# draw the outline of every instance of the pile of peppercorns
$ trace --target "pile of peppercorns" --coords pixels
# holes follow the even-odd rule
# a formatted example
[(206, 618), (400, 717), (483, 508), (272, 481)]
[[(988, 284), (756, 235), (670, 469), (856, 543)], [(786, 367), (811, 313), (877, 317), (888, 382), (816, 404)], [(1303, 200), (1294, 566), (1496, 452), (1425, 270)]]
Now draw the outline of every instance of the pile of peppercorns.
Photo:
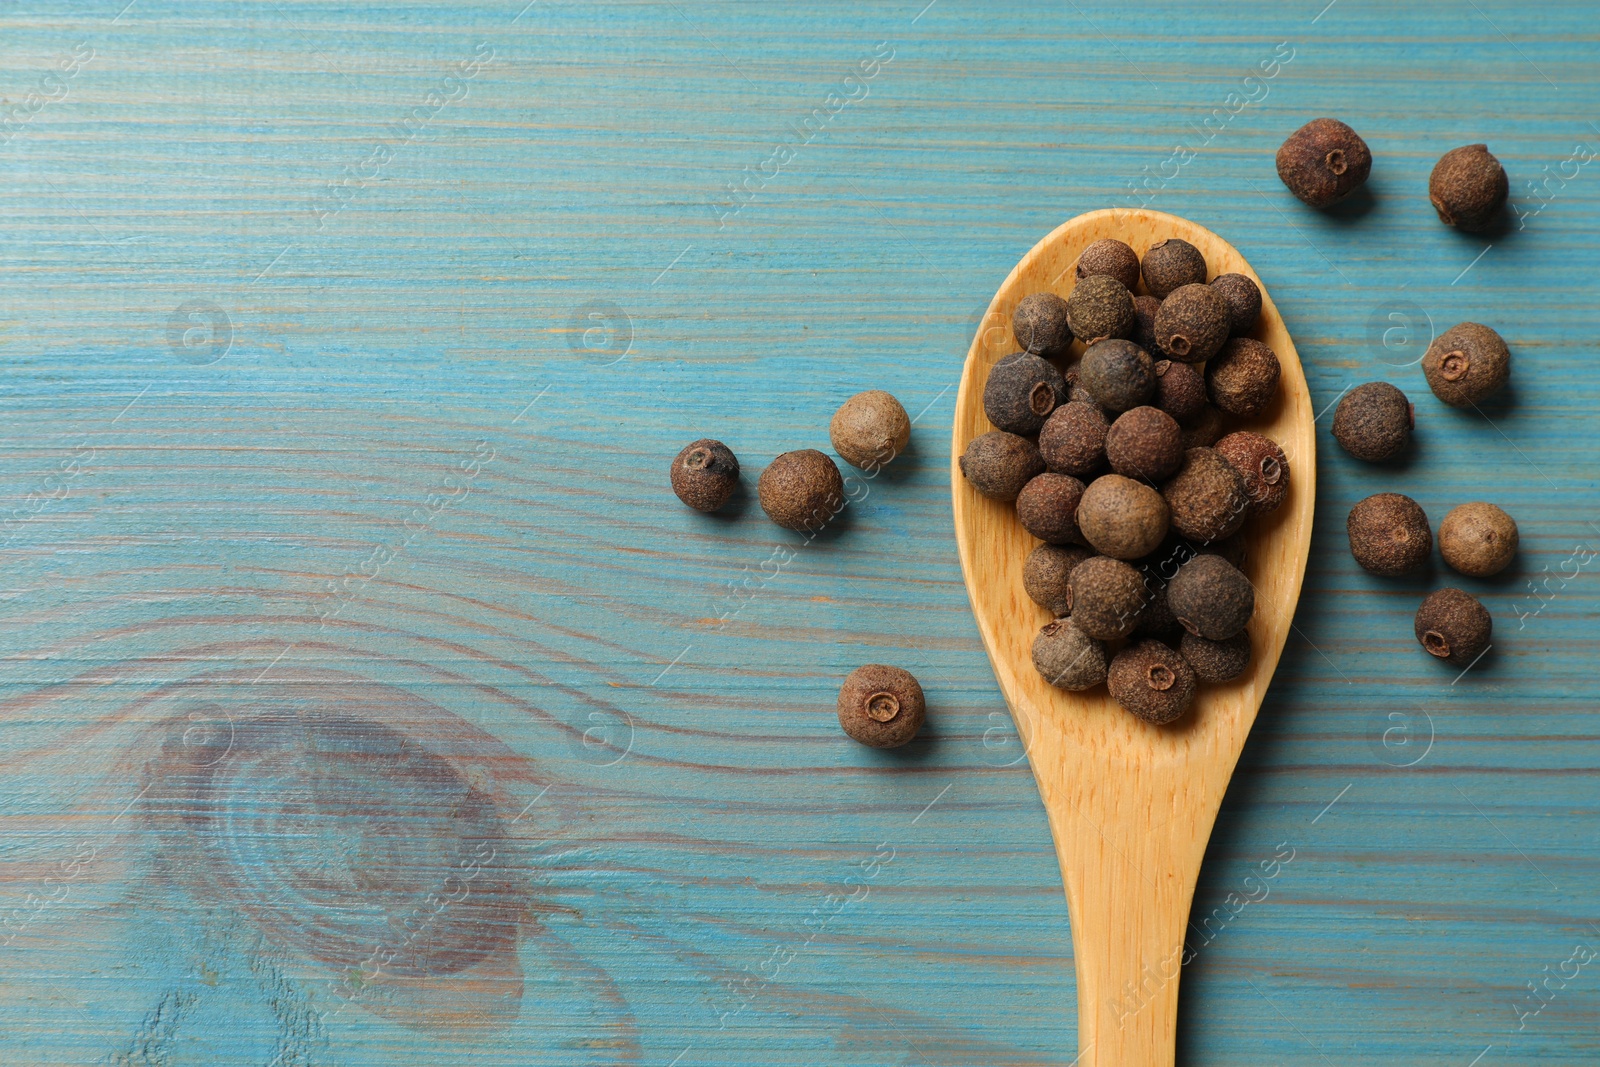
[[(1244, 549), (1238, 533), (1250, 516), (1276, 510), (1289, 492), (1289, 462), (1278, 444), (1252, 431), (1225, 432), (1226, 419), (1262, 416), (1277, 396), (1280, 364), (1272, 349), (1252, 335), (1263, 301), (1255, 281), (1238, 273), (1210, 279), (1203, 254), (1182, 239), (1157, 240), (1141, 258), (1124, 242), (1108, 239), (1087, 246), (1077, 261), (1074, 286), (1065, 299), (1052, 292), (1031, 293), (1018, 304), (1011, 324), (1019, 350), (993, 365), (984, 387), (984, 411), (996, 429), (972, 440), (959, 462), (964, 476), (982, 495), (1014, 503), (1019, 523), (1042, 542), (1027, 559), (1022, 580), (1027, 593), (1056, 617), (1035, 638), (1031, 657), (1038, 672), (1058, 688), (1077, 691), (1105, 683), (1120, 706), (1153, 725), (1172, 723), (1188, 710), (1199, 682), (1230, 682), (1248, 667), (1251, 651), (1245, 628), (1254, 610), (1254, 587), (1241, 571)], [(1075, 339), (1086, 345), (1079, 362), (1061, 371)]]

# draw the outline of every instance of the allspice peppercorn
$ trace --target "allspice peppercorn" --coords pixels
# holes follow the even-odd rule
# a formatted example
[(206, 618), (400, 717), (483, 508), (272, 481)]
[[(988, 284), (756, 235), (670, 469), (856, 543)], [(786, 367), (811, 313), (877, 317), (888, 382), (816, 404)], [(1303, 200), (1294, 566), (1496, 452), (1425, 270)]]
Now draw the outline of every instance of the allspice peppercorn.
[(1486, 229), (1500, 212), (1508, 196), (1509, 184), (1504, 168), (1483, 143), (1455, 148), (1440, 158), (1432, 170), (1429, 181), (1429, 196), (1441, 222), (1469, 231)]
[(1229, 309), (1230, 332), (1234, 336), (1246, 335), (1256, 327), (1262, 307), (1262, 294), (1256, 283), (1246, 275), (1235, 273), (1225, 273), (1212, 280), (1209, 284), (1222, 295)]
[(1067, 387), (1061, 373), (1042, 357), (1026, 352), (1018, 352), (1002, 358), (991, 368), (985, 384), (983, 399), (985, 412), (991, 422), (999, 429), (1025, 436), (1037, 433), (1045, 420), (1066, 397)]
[(1241, 474), (1252, 512), (1259, 514), (1268, 513), (1278, 508), (1286, 497), (1289, 486), (1289, 467), (1286, 455), (1276, 443), (1262, 435), (1246, 431), (1238, 431), (1221, 438), (1214, 447), (1215, 451)]
[(1160, 493), (1147, 484), (1119, 474), (1108, 474), (1097, 479), (1085, 489), (1077, 509), (1076, 520), (1083, 539), (1103, 555), (1122, 560), (1141, 559), (1160, 546), (1168, 531), (1167, 506)]
[(1120, 651), (1112, 660), (1107, 680), (1110, 693), (1120, 706), (1146, 722), (1159, 726), (1174, 722), (1188, 710), (1197, 687), (1195, 672), (1180, 653), (1155, 640), (1143, 640)]
[(1207, 276), (1207, 267), (1203, 254), (1193, 245), (1180, 239), (1174, 238), (1156, 242), (1147, 250), (1140, 267), (1147, 288), (1151, 294), (1162, 300), (1179, 287), (1190, 284), (1204, 284)]
[(1504, 341), (1496, 331), (1479, 323), (1465, 322), (1452, 327), (1434, 340), (1423, 357), (1422, 366), (1430, 388), (1441, 401), (1456, 407), (1469, 407), (1503, 387), (1509, 378), (1510, 353)]
[(1352, 555), (1361, 566), (1374, 573), (1387, 576), (1399, 576), (1421, 568), (1427, 561), (1432, 551), (1432, 535), (1425, 512), (1413, 499), (1397, 493), (1380, 493), (1365, 498), (1353, 507), (1347, 519), (1347, 532)]
[(1161, 302), (1158, 298), (1145, 294), (1134, 296), (1135, 316), (1135, 323), (1130, 339), (1148, 353), (1154, 354), (1160, 351), (1155, 339), (1154, 324), (1155, 317), (1159, 310)]
[(1091, 275), (1078, 282), (1067, 299), (1070, 326), (1073, 334), (1088, 346), (1109, 338), (1125, 338), (1130, 334), (1136, 321), (1132, 294), (1117, 278), (1104, 275)]
[(1182, 427), (1189, 425), (1202, 415), (1207, 406), (1206, 388), (1202, 373), (1190, 364), (1164, 359), (1155, 362), (1156, 385), (1152, 405), (1170, 414)]
[(1170, 525), (1181, 535), (1201, 545), (1221, 540), (1236, 532), (1248, 517), (1250, 501), (1242, 475), (1213, 448), (1199, 447), (1187, 449), (1183, 468), (1161, 488), (1169, 507)]
[(1230, 309), (1220, 291), (1204, 284), (1190, 284), (1175, 289), (1164, 299), (1156, 317), (1154, 327), (1157, 344), (1164, 355), (1184, 362), (1198, 363), (1212, 358), (1228, 339), (1230, 328)]
[(1184, 630), (1178, 647), (1180, 653), (1189, 664), (1201, 682), (1224, 683), (1237, 678), (1248, 667), (1251, 657), (1251, 645), (1248, 633), (1243, 631), (1224, 641), (1212, 641)]
[(1468, 667), (1488, 649), (1492, 633), (1492, 617), (1477, 599), (1459, 589), (1448, 587), (1431, 594), (1422, 604), (1415, 617), (1414, 630), (1417, 640), (1429, 654), (1457, 667)]
[(1381, 462), (1398, 454), (1406, 447), (1414, 426), (1414, 408), (1403, 392), (1388, 382), (1369, 382), (1354, 388), (1338, 402), (1332, 426), (1333, 436), (1351, 456), (1369, 462)]
[(1046, 468), (1038, 448), (1024, 437), (1002, 431), (992, 431), (973, 438), (958, 463), (965, 478), (983, 495), (1001, 501), (1014, 501), (1024, 486), (1034, 477), (1044, 472)]
[(1068, 321), (1068, 308), (1065, 300), (1051, 292), (1038, 292), (1023, 298), (1014, 313), (1012, 322), (1014, 337), (1019, 348), (1048, 359), (1066, 356), (1069, 352), (1073, 338)]
[(1514, 557), (1519, 545), (1519, 532), (1515, 521), (1501, 508), (1486, 502), (1472, 502), (1457, 506), (1446, 515), (1439, 528), (1439, 549), (1445, 562), (1460, 573), (1475, 577), (1490, 577), (1505, 569)]
[(1106, 462), (1105, 446), (1109, 425), (1106, 415), (1095, 404), (1078, 401), (1070, 401), (1057, 409), (1044, 424), (1039, 436), (1039, 449), (1048, 470), (1084, 478), (1096, 473)]
[(1094, 406), (1098, 406), (1089, 392), (1082, 386), (1080, 369), (1078, 365), (1074, 365), (1065, 372), (1064, 377), (1068, 386), (1068, 396), (1069, 402), (1081, 402)]
[(1155, 378), (1151, 356), (1130, 341), (1113, 339), (1098, 342), (1087, 349), (1078, 367), (1080, 384), (1088, 391), (1098, 405), (1109, 411), (1119, 413), (1148, 402), (1154, 391)]
[(855, 394), (836, 411), (830, 422), (830, 438), (836, 452), (855, 467), (875, 472), (885, 466), (903, 451), (909, 442), (911, 429), (910, 421), (903, 407), (897, 399), (887, 392), (878, 389)]
[(1135, 628), (1149, 598), (1143, 577), (1137, 569), (1125, 562), (1103, 556), (1097, 556), (1083, 562), (1073, 569), (1069, 581), (1073, 608), (1072, 619), (1086, 635), (1097, 640), (1110, 640), (1125, 637)]
[(869, 664), (857, 668), (848, 675), (841, 687), (837, 702), (837, 711), (840, 723), (846, 734), (860, 743), (876, 748), (893, 748), (901, 746), (913, 739), (924, 723), (926, 711), (924, 693), (914, 676), (901, 668), (876, 664)]
[(1370, 150), (1362, 138), (1348, 125), (1333, 118), (1317, 118), (1290, 135), (1279, 149), (1276, 158), (1277, 171), (1284, 184), (1298, 199), (1312, 207), (1323, 208), (1339, 201), (1364, 184), (1369, 175), (1372, 161)]
[(1227, 341), (1216, 356), (1207, 364), (1205, 372), (1208, 396), (1212, 404), (1224, 413), (1242, 418), (1252, 418), (1261, 414), (1275, 398), (1281, 370), (1278, 358), (1269, 346), (1252, 338), (1236, 337)]
[(1253, 586), (1241, 572), (1217, 554), (1203, 553), (1183, 564), (1168, 585), (1168, 604), (1178, 622), (1186, 631), (1213, 641), (1227, 640), (1242, 631), (1253, 613), (1255, 602)]
[(1082, 543), (1083, 538), (1076, 520), (1076, 513), (1085, 489), (1083, 482), (1070, 476), (1046, 472), (1035, 477), (1026, 484), (1016, 498), (1016, 510), (1019, 522), (1029, 532), (1044, 541), (1055, 544)]
[(1052, 685), (1068, 691), (1082, 691), (1098, 685), (1106, 679), (1108, 658), (1103, 643), (1089, 637), (1070, 619), (1058, 618), (1042, 628), (1032, 645), (1032, 660), (1037, 671)]
[(1069, 580), (1072, 570), (1079, 564), (1092, 557), (1093, 553), (1081, 547), (1069, 545), (1041, 544), (1031, 552), (1024, 565), (1023, 578), (1024, 589), (1034, 601), (1058, 617), (1070, 615), (1072, 603)]
[(1183, 463), (1182, 433), (1177, 421), (1164, 411), (1151, 405), (1133, 408), (1119, 416), (1105, 435), (1105, 454), (1113, 470), (1118, 474), (1151, 482), (1160, 482), (1175, 473)]
[(1136, 287), (1140, 272), (1139, 259), (1131, 247), (1121, 241), (1113, 239), (1103, 239), (1091, 243), (1080, 255), (1075, 271), (1077, 279), (1081, 280), (1094, 275), (1106, 275), (1114, 278), (1130, 291)]
[(699, 439), (684, 447), (673, 460), (669, 475), (673, 491), (684, 504), (703, 512), (715, 512), (725, 504), (737, 487), (740, 471), (738, 460), (726, 445), (714, 439)]
[(1223, 414), (1207, 402), (1202, 408), (1199, 415), (1190, 422), (1183, 425), (1183, 443), (1186, 451), (1196, 447), (1212, 447), (1223, 435), (1226, 428)]
[(763, 471), (758, 480), (758, 498), (763, 511), (777, 525), (796, 532), (810, 532), (819, 530), (835, 517), (845, 504), (842, 479), (837, 467), (829, 457), (817, 450), (805, 449), (781, 454)]

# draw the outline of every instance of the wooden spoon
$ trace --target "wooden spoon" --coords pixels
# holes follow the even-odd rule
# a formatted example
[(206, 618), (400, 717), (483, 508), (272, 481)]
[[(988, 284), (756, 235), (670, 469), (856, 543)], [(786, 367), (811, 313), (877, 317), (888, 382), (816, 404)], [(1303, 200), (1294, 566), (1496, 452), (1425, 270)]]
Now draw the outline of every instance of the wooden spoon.
[(1077, 216), (1040, 241), (1011, 272), (993, 299), (967, 358), (955, 407), (952, 476), (956, 536), (966, 584), (982, 638), (1028, 754), (1049, 817), (1068, 897), (1078, 984), (1080, 1067), (1171, 1067), (1174, 1060), (1178, 976), (1185, 953), (1185, 930), (1203, 855), (1222, 797), (1285, 643), (1306, 566), (1315, 494), (1315, 444), (1309, 391), (1294, 345), (1264, 285), (1261, 319), (1253, 335), (1271, 347), (1281, 361), (1280, 397), (1263, 417), (1234, 427), (1255, 430), (1275, 440), (1288, 456), (1292, 482), (1284, 505), (1246, 526), (1248, 575), (1256, 587), (1256, 611), (1248, 628), (1254, 657), (1244, 676), (1225, 685), (1202, 686), (1191, 711), (1171, 727), (1152, 727), (1117, 706), (1103, 687), (1080, 694), (1051, 687), (1031, 665), (1031, 642), (1051, 615), (1027, 596), (1022, 585), (1023, 562), (1038, 542), (1019, 525), (1011, 505), (983, 497), (965, 481), (956, 462), (974, 437), (991, 430), (981, 399), (990, 366), (1017, 348), (1009, 323), (1020, 299), (1039, 290), (1068, 295), (1079, 255), (1092, 241), (1116, 237), (1140, 254), (1162, 238), (1181, 238), (1201, 250), (1213, 275), (1235, 271), (1261, 282), (1237, 250), (1213, 233), (1185, 219), (1151, 211), (1110, 209)]

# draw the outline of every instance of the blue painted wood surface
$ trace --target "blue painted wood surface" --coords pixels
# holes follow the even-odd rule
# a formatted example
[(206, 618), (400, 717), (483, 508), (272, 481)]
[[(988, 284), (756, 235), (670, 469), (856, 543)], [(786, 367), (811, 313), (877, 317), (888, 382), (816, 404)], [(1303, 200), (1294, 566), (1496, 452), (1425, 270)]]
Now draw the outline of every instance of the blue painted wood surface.
[[(981, 4), (428, 3), (19, 0), (0, 7), (0, 301), (4, 602), (0, 617), (0, 1062), (7, 1064), (1069, 1064), (1076, 1053), (1071, 937), (1045, 819), (969, 615), (952, 544), (946, 476), (952, 389), (977, 318), (1005, 273), (1038, 236), (1082, 210), (1143, 201), (1216, 229), (1260, 271), (1295, 335), (1319, 409), (1359, 381), (1391, 379), (1417, 401), (1419, 445), (1404, 464), (1367, 468), (1323, 440), (1315, 549), (1292, 640), (1219, 821), (1195, 907), (1209, 935), (1182, 980), (1181, 1064), (1592, 1064), (1600, 1060), (1600, 855), (1594, 677), (1600, 633), (1600, 506), (1595, 491), (1600, 171), (1599, 11), (1587, 3)], [(716, 519), (683, 510), (666, 487), (666, 460), (698, 435), (729, 441), (753, 476), (778, 451), (825, 444), (830, 412), (863, 388), (889, 388), (918, 416), (910, 455), (870, 482), (836, 529), (804, 547), (748, 503)], [(1522, 558), (1500, 579), (1375, 579), (1352, 564), (1341, 527), (1350, 503), (1382, 488), (1413, 494), (1435, 519), (1469, 498), (1497, 501), (1522, 524)], [(1302, 207), (1276, 181), (1271, 154), (1288, 131), (1322, 113), (1351, 121), (1374, 149), (1371, 197), (1326, 215)], [(928, 736), (898, 754), (864, 750), (841, 737), (831, 707), (841, 675), (868, 660), (917, 672), (931, 700)], [(1513, 390), (1478, 414), (1444, 409), (1414, 366), (1429, 335), (1467, 318), (1497, 326), (1514, 349)], [(1516, 215), (1484, 238), (1444, 230), (1424, 199), (1430, 164), (1450, 146), (1485, 140), (1510, 170)], [(1461, 679), (1422, 656), (1409, 633), (1416, 602), (1447, 581), (1481, 594), (1496, 618), (1494, 651)], [(1289, 850), (1263, 900), (1243, 880)]]

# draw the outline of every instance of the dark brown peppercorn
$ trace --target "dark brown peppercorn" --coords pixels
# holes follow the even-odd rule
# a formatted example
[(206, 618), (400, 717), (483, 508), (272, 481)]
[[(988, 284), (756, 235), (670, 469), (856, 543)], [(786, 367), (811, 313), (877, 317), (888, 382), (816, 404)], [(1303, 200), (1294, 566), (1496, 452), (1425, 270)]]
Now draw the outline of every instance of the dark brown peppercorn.
[(1170, 415), (1181, 425), (1191, 424), (1202, 414), (1208, 403), (1203, 375), (1194, 367), (1186, 363), (1163, 359), (1154, 364), (1156, 383), (1152, 404)]
[(1171, 525), (1181, 535), (1201, 545), (1220, 540), (1233, 534), (1242, 526), (1249, 513), (1249, 499), (1243, 479), (1239, 472), (1212, 448), (1198, 447), (1187, 450), (1183, 468), (1161, 489), (1169, 507)]
[(1168, 605), (1181, 626), (1189, 632), (1213, 641), (1227, 640), (1242, 631), (1253, 613), (1255, 601), (1253, 587), (1244, 574), (1217, 554), (1203, 553), (1183, 565), (1168, 585)]
[(1452, 327), (1433, 341), (1423, 358), (1422, 367), (1431, 389), (1440, 400), (1452, 406), (1469, 407), (1503, 387), (1509, 378), (1510, 353), (1504, 341), (1496, 331), (1481, 324), (1466, 322)]
[(1039, 436), (1039, 449), (1048, 470), (1084, 478), (1096, 473), (1105, 463), (1105, 446), (1109, 424), (1105, 414), (1094, 404), (1071, 400), (1057, 409), (1044, 424)]
[(1046, 472), (1030, 480), (1016, 498), (1017, 516), (1022, 526), (1036, 537), (1051, 544), (1084, 543), (1076, 519), (1076, 513), (1085, 488), (1082, 482), (1070, 476)]
[(1184, 631), (1179, 646), (1179, 651), (1190, 665), (1201, 682), (1220, 683), (1231, 681), (1243, 673), (1251, 660), (1251, 645), (1248, 633), (1243, 631), (1224, 641), (1212, 641)]
[(1002, 501), (1013, 501), (1030, 480), (1045, 471), (1045, 464), (1036, 446), (1025, 438), (1001, 431), (992, 431), (972, 439), (959, 462), (964, 477), (983, 495)]
[(1040, 292), (1027, 296), (1020, 302), (1013, 316), (1013, 333), (1019, 348), (1046, 358), (1058, 358), (1068, 355), (1073, 338), (1068, 322), (1068, 310), (1066, 302), (1054, 293)]
[(1131, 292), (1137, 284), (1140, 271), (1139, 259), (1131, 247), (1116, 239), (1102, 239), (1091, 244), (1080, 254), (1075, 273), (1080, 281), (1090, 276), (1101, 275), (1113, 277)]
[(762, 472), (757, 486), (760, 505), (771, 520), (784, 528), (799, 532), (811, 532), (822, 528), (843, 508), (845, 501), (841, 476), (835, 463), (819, 450), (805, 449), (781, 454)]
[(1043, 627), (1032, 645), (1032, 660), (1037, 671), (1051, 684), (1064, 690), (1079, 691), (1094, 687), (1106, 679), (1108, 658), (1103, 643), (1087, 636), (1071, 619), (1058, 619)]
[(1275, 398), (1281, 370), (1278, 358), (1267, 345), (1250, 337), (1230, 339), (1207, 365), (1205, 375), (1209, 400), (1214, 406), (1226, 414), (1244, 418), (1252, 418), (1261, 414)]
[(836, 452), (855, 467), (875, 472), (884, 467), (903, 451), (909, 442), (911, 426), (907, 413), (897, 399), (885, 391), (871, 390), (854, 395), (841, 406), (830, 420), (830, 438)]
[(1164, 355), (1183, 362), (1198, 363), (1209, 359), (1222, 348), (1229, 335), (1230, 312), (1228, 304), (1219, 291), (1207, 285), (1193, 283), (1174, 290), (1164, 299), (1156, 317), (1154, 327), (1158, 346)]
[(1291, 135), (1278, 150), (1276, 160), (1278, 174), (1285, 185), (1299, 200), (1313, 207), (1322, 208), (1337, 202), (1361, 186), (1368, 178), (1372, 161), (1370, 151), (1361, 137), (1345, 123), (1329, 118), (1319, 118), (1311, 121)]
[(1105, 439), (1105, 453), (1113, 471), (1119, 474), (1152, 482), (1159, 482), (1174, 474), (1182, 464), (1184, 456), (1181, 430), (1176, 420), (1155, 406), (1139, 406), (1120, 415), (1107, 432)]
[(1069, 402), (1079, 402), (1098, 407), (1092, 396), (1081, 384), (1081, 375), (1079, 366), (1074, 365), (1065, 372), (1064, 377), (1068, 386), (1068, 396)]
[(1163, 300), (1172, 292), (1183, 285), (1205, 283), (1207, 275), (1207, 266), (1203, 255), (1194, 245), (1176, 238), (1156, 242), (1148, 249), (1141, 264), (1142, 274), (1147, 288), (1152, 295)]
[(1361, 566), (1374, 573), (1387, 576), (1402, 575), (1420, 568), (1427, 562), (1432, 550), (1432, 535), (1425, 512), (1413, 499), (1397, 493), (1379, 493), (1360, 501), (1352, 508), (1347, 520), (1347, 531), (1352, 555)]
[(1094, 555), (1086, 549), (1075, 546), (1043, 544), (1036, 547), (1026, 560), (1023, 573), (1024, 589), (1032, 599), (1058, 617), (1070, 615), (1072, 602), (1069, 581), (1072, 569)]
[(1202, 409), (1199, 416), (1183, 427), (1183, 443), (1186, 451), (1198, 447), (1210, 447), (1223, 436), (1226, 427), (1222, 413), (1207, 403)]
[(1121, 707), (1150, 724), (1160, 726), (1176, 721), (1187, 711), (1193, 699), (1197, 684), (1195, 673), (1180, 653), (1158, 641), (1145, 640), (1125, 648), (1115, 656), (1108, 672), (1109, 692)]
[(1353, 457), (1369, 462), (1379, 462), (1389, 459), (1404, 449), (1414, 427), (1414, 408), (1402, 391), (1388, 382), (1371, 382), (1355, 387), (1339, 401), (1332, 425), (1332, 433), (1340, 445)]
[(845, 680), (838, 695), (837, 710), (840, 723), (846, 734), (860, 743), (876, 748), (896, 748), (913, 739), (925, 721), (925, 700), (923, 691), (914, 676), (901, 668), (875, 664), (857, 667)]
[(1066, 400), (1066, 383), (1060, 372), (1043, 358), (1028, 352), (1018, 352), (1003, 358), (992, 367), (986, 381), (983, 398), (985, 412), (991, 422), (999, 429), (1025, 436), (1035, 434), (1058, 405)]
[(688, 445), (675, 457), (670, 470), (670, 482), (675, 493), (684, 504), (703, 512), (715, 512), (725, 504), (738, 484), (740, 469), (737, 458), (722, 442), (712, 439), (700, 439)]
[(1487, 229), (1500, 212), (1508, 196), (1509, 184), (1504, 168), (1483, 143), (1454, 148), (1439, 159), (1431, 173), (1429, 183), (1429, 196), (1441, 222), (1468, 231)]
[(1167, 505), (1158, 491), (1143, 482), (1117, 474), (1108, 474), (1097, 479), (1085, 489), (1077, 510), (1077, 523), (1084, 539), (1101, 554), (1123, 560), (1139, 559), (1154, 551), (1162, 542), (1168, 531)]
[(1422, 604), (1415, 617), (1414, 630), (1416, 637), (1428, 653), (1456, 667), (1466, 668), (1487, 650), (1492, 634), (1492, 617), (1477, 599), (1459, 589), (1448, 587), (1431, 594)]
[(1258, 285), (1247, 276), (1236, 273), (1227, 273), (1217, 277), (1208, 284), (1222, 295), (1229, 309), (1230, 332), (1234, 336), (1247, 335), (1255, 328), (1262, 308), (1262, 297)]
[(1142, 574), (1128, 563), (1103, 556), (1096, 556), (1080, 564), (1071, 572), (1070, 583), (1074, 622), (1088, 636), (1100, 641), (1125, 637), (1132, 632), (1147, 602), (1148, 594)]
[(1079, 381), (1099, 405), (1109, 411), (1119, 413), (1147, 402), (1154, 393), (1155, 378), (1151, 356), (1128, 340), (1105, 340), (1090, 346), (1079, 364)]
[(1136, 321), (1132, 296), (1127, 287), (1112, 277), (1104, 275), (1092, 275), (1078, 282), (1067, 299), (1071, 328), (1074, 335), (1088, 345), (1110, 338), (1125, 338), (1130, 334)]
[(1286, 497), (1289, 486), (1289, 466), (1285, 453), (1275, 442), (1259, 434), (1246, 431), (1239, 431), (1226, 435), (1215, 444), (1215, 451), (1242, 475), (1252, 512), (1259, 514), (1268, 513), (1278, 508)]
[(1484, 502), (1472, 502), (1457, 506), (1446, 515), (1439, 529), (1440, 552), (1446, 563), (1462, 574), (1475, 577), (1490, 577), (1502, 571), (1513, 560), (1519, 545), (1519, 533), (1516, 523), (1506, 512), (1492, 504)]
[(1159, 310), (1161, 302), (1158, 298), (1145, 294), (1134, 296), (1135, 314), (1135, 326), (1129, 338), (1148, 353), (1156, 354), (1159, 350), (1155, 340), (1154, 325), (1155, 317)]

